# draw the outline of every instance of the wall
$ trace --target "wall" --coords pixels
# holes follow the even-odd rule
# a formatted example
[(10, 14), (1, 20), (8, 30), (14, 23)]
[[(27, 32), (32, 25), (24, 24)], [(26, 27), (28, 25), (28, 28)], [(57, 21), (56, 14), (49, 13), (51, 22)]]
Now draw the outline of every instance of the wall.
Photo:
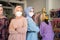
[(60, 8), (60, 0), (51, 0), (53, 1), (53, 5), (52, 3), (54, 9)]
[(41, 11), (42, 8), (46, 7), (46, 0), (27, 0), (27, 6), (32, 6), (33, 8), (34, 6), (35, 12)]
[(46, 6), (47, 10), (56, 9), (60, 8), (60, 0), (46, 0)]
[(56, 9), (60, 8), (60, 0), (46, 0), (46, 8), (49, 15), (50, 10), (52, 9)]
[(56, 9), (60, 8), (60, 0), (46, 0), (46, 8), (48, 15), (49, 13), (49, 19), (50, 17), (50, 10), (52, 9)]

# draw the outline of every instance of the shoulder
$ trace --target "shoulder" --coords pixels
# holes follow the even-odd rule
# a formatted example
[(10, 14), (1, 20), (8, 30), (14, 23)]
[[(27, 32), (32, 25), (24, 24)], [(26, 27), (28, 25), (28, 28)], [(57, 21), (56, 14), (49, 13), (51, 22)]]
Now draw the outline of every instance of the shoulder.
[(15, 20), (16, 19), (11, 19), (11, 22), (14, 22)]
[(49, 25), (53, 25), (52, 24), (49, 20)]
[(2, 16), (2, 18), (8, 18), (6, 16)]
[(41, 22), (40, 25), (45, 26), (45, 22)]
[(46, 22), (41, 22), (41, 24), (44, 24)]
[(26, 17), (22, 17), (23, 20), (27, 20), (27, 18)]
[(2, 16), (1, 19), (4, 19), (6, 22), (8, 19), (8, 18), (4, 16)]
[(3, 18), (7, 21), (9, 19), (6, 17)]
[(26, 20), (31, 20), (33, 19), (29, 17), (25, 17), (28, 19)]

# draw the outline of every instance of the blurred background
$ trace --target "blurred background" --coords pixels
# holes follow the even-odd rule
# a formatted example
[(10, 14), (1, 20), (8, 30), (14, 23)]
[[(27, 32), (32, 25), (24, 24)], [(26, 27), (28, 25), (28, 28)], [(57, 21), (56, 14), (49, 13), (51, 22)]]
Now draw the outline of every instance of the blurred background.
[[(41, 13), (42, 8), (46, 8), (46, 12), (49, 16), (49, 20), (50, 20), (53, 26), (53, 31), (54, 29), (55, 36), (54, 40), (60, 40), (60, 0), (0, 0), (0, 4), (2, 4), (4, 9), (4, 15), (6, 15), (7, 16), (9, 20), (13, 17), (13, 13), (12, 15), (13, 11), (12, 13), (14, 7), (17, 5), (21, 5), (23, 8), (24, 9), (29, 6), (35, 7), (34, 8), (34, 12), (37, 13), (42, 14)], [(39, 39), (40, 40), (41, 38), (42, 37), (38, 37)], [(37, 15), (39, 14), (35, 14)]]

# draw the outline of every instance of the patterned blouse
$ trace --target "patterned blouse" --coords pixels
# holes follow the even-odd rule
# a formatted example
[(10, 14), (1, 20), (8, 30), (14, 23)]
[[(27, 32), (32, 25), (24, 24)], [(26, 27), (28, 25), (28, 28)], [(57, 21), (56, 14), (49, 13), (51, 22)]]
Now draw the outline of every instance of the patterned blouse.
[(0, 18), (0, 40), (7, 40), (8, 34), (8, 20), (5, 16), (4, 18)]

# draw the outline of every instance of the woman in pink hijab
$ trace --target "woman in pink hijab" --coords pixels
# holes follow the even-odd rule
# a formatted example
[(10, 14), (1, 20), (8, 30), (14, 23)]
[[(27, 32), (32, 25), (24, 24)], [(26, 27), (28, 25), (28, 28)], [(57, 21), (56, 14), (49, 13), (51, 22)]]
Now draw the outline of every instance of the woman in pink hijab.
[(15, 18), (11, 20), (9, 28), (9, 32), (10, 34), (8, 40), (26, 40), (26, 36), (27, 28), (27, 22), (26, 18), (22, 16), (22, 12), (23, 10), (21, 6), (16, 6), (14, 10), (14, 12)]

